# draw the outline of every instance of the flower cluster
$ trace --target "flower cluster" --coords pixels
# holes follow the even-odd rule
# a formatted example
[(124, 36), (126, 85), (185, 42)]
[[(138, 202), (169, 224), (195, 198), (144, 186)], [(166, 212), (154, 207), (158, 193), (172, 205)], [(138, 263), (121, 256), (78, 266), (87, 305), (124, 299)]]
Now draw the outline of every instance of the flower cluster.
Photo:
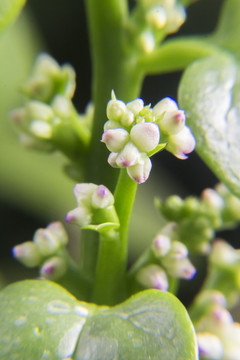
[(177, 223), (179, 227), (179, 239), (186, 244), (189, 249), (194, 252), (206, 253), (210, 251), (210, 242), (214, 239), (216, 230), (236, 226), (240, 219), (240, 200), (232, 194), (223, 184), (218, 184), (215, 189), (208, 188), (202, 191), (200, 198), (190, 196), (183, 200), (183, 199), (175, 195), (168, 197), (165, 203), (158, 200), (156, 202), (157, 207), (168, 221), (173, 221)]
[(150, 258), (154, 263), (146, 265), (139, 270), (136, 275), (136, 279), (143, 285), (149, 288), (154, 288), (166, 291), (169, 285), (168, 277), (179, 278), (189, 280), (195, 276), (196, 270), (192, 264), (188, 257), (188, 249), (181, 241), (176, 240), (177, 228), (176, 224), (170, 222), (154, 239), (152, 243)]
[(92, 108), (88, 107), (86, 115), (79, 116), (71, 100), (74, 94), (75, 88), (75, 73), (72, 67), (68, 64), (61, 66), (53, 59), (46, 54), (40, 54), (37, 59), (31, 75), (22, 88), (26, 98), (25, 106), (16, 109), (11, 112), (11, 118), (19, 133), (20, 141), (27, 147), (45, 150), (50, 150), (59, 149), (68, 156), (78, 153), (86, 144), (90, 137), (90, 126), (92, 115)]
[(74, 194), (77, 201), (78, 207), (68, 212), (66, 219), (67, 222), (74, 223), (82, 227), (85, 227), (89, 225), (112, 224), (118, 226), (119, 221), (114, 207), (114, 198), (111, 192), (103, 185), (97, 185), (90, 183), (83, 183), (77, 184), (74, 188)]
[(200, 315), (195, 323), (194, 323), (197, 335), (200, 359), (215, 360), (225, 360), (223, 359), (239, 360), (240, 346), (239, 340), (240, 336), (240, 324), (234, 321), (230, 313), (226, 308), (227, 304), (226, 300), (221, 292), (208, 290), (203, 292), (197, 297), (197, 301), (195, 303), (195, 311), (197, 307)]
[(55, 280), (63, 276), (67, 270), (67, 266), (66, 262), (64, 258), (61, 254), (61, 250), (65, 247), (68, 241), (68, 237), (66, 232), (63, 226), (59, 221), (51, 223), (45, 228), (38, 229), (35, 233), (32, 241), (27, 241), (13, 248), (13, 256), (24, 265), (31, 268), (40, 266), (40, 275), (48, 279)]
[[(169, 98), (165, 98), (152, 108), (149, 106), (144, 106), (143, 100), (138, 98), (126, 104), (122, 101), (117, 99), (113, 92), (112, 99), (108, 102), (107, 109), (107, 116), (109, 120), (105, 124), (102, 139), (111, 153), (108, 159), (109, 164), (113, 167), (122, 168), (126, 168), (129, 176), (135, 181), (139, 183), (145, 182), (149, 176), (152, 165), (149, 157), (164, 147), (180, 159), (185, 159), (195, 146), (195, 140), (190, 130), (185, 123), (185, 115), (183, 111), (179, 109), (175, 101)], [(161, 134), (162, 141), (160, 144), (160, 135)]]
[(137, 46), (146, 53), (151, 53), (159, 42), (167, 35), (176, 32), (184, 22), (186, 18), (186, 14), (184, 6), (178, 0), (138, 0), (138, 4), (133, 11), (132, 15), (130, 18), (130, 22), (129, 26), (133, 33), (137, 43)]

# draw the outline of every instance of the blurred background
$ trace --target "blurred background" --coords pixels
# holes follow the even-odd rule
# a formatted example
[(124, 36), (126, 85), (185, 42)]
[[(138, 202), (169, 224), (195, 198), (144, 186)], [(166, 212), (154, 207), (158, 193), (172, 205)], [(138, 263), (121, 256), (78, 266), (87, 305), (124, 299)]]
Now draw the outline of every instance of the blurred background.
[[(74, 101), (78, 111), (83, 112), (91, 97), (91, 64), (86, 21), (83, 1), (75, 0), (40, 0), (29, 0), (22, 14), (16, 23), (6, 30), (0, 39), (0, 188), (0, 282), (4, 284), (20, 279), (36, 276), (34, 272), (25, 269), (11, 258), (11, 249), (14, 245), (30, 239), (37, 228), (46, 226), (49, 222), (59, 220), (64, 221), (65, 213), (76, 206), (72, 191), (74, 184), (62, 171), (63, 157), (59, 154), (48, 155), (23, 149), (19, 143), (16, 134), (9, 121), (8, 112), (21, 104), (21, 95), (19, 90), (21, 83), (26, 77), (37, 54), (42, 51), (46, 51), (60, 63), (70, 62), (77, 72), (77, 88)], [(169, 194), (190, 195), (199, 195), (204, 188), (214, 186), (218, 181), (196, 154), (192, 154), (187, 161), (180, 161), (167, 152), (162, 152), (154, 157), (151, 179), (139, 189), (131, 227), (130, 259), (135, 258), (152, 238), (163, 222), (153, 207), (153, 196), (164, 198)], [(207, 34), (214, 30), (223, 0), (201, 0), (188, 7), (188, 18), (178, 35), (197, 34)], [(180, 72), (161, 76), (152, 76), (145, 79), (141, 95), (145, 102), (153, 105), (163, 97), (168, 96), (177, 99), (177, 89), (181, 74)], [(73, 254), (78, 248), (79, 229), (66, 226), (71, 237), (70, 248)], [(233, 245), (238, 243), (238, 230), (225, 235)], [(149, 219), (146, 225), (146, 207)]]

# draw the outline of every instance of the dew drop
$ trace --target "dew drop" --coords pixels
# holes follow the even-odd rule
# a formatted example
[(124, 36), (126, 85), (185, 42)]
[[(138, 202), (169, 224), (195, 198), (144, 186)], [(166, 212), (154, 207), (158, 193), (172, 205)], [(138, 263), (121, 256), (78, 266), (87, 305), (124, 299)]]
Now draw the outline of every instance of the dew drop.
[(47, 311), (51, 313), (62, 314), (66, 314), (71, 312), (71, 308), (70, 307), (67, 303), (57, 300), (56, 300), (47, 304)]

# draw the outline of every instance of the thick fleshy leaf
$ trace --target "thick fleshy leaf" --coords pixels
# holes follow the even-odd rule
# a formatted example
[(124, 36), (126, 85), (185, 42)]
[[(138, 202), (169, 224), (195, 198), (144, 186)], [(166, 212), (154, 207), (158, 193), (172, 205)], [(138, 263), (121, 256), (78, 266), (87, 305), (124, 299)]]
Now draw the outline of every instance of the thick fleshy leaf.
[(215, 32), (210, 38), (214, 42), (230, 50), (237, 55), (238, 59), (240, 58), (240, 0), (225, 0), (221, 13), (219, 23)]
[(188, 122), (197, 140), (197, 145), (196, 149), (198, 153), (219, 179), (227, 185), (236, 195), (240, 196), (240, 81), (238, 67), (234, 60), (231, 56), (224, 53), (218, 53), (209, 57), (196, 61), (188, 68), (184, 74), (180, 85), (179, 94), (179, 101), (181, 108), (185, 109)]
[(5, 360), (16, 360), (29, 359), (33, 360), (48, 359), (65, 359), (70, 357), (75, 360), (89, 360), (136, 359), (140, 360), (153, 359), (173, 360), (197, 359), (197, 350), (195, 333), (185, 308), (173, 295), (155, 290), (148, 290), (132, 297), (125, 302), (112, 308), (79, 302), (65, 290), (56, 284), (46, 281), (37, 281), (31, 280), (13, 284), (4, 289), (0, 294), (0, 359)]
[(0, 33), (12, 22), (13, 22), (18, 15), (24, 5), (26, 1), (27, 0), (1, 0), (0, 3)]

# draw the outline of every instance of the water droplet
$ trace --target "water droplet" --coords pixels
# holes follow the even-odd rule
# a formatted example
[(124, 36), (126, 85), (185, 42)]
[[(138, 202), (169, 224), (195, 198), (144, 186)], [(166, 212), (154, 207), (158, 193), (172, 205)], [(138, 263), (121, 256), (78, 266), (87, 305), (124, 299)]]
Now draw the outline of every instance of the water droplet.
[(14, 323), (15, 326), (21, 326), (25, 324), (26, 322), (26, 317), (24, 316), (20, 316)]
[(58, 354), (60, 358), (66, 358), (70, 357), (73, 353), (75, 349), (76, 345), (80, 332), (82, 328), (82, 324), (78, 323), (71, 328), (67, 331), (61, 339), (59, 343), (58, 350)]
[(67, 313), (71, 312), (71, 310), (70, 306), (66, 303), (62, 301), (58, 300), (56, 300), (47, 304), (47, 311), (51, 313), (63, 314), (67, 314)]
[(74, 308), (74, 312), (78, 315), (83, 317), (87, 317), (88, 315), (88, 310), (85, 308), (81, 306), (77, 306)]

